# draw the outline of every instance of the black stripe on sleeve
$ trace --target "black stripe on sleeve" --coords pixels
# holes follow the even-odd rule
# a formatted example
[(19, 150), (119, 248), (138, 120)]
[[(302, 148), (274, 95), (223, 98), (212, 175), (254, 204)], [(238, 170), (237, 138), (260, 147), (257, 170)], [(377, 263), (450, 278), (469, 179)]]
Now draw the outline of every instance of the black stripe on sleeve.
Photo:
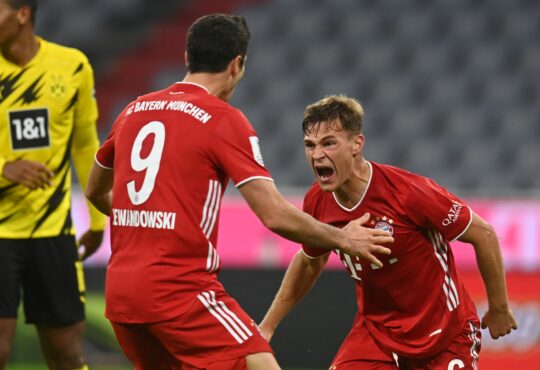
[(73, 96), (70, 102), (66, 108), (63, 113), (65, 113), (69, 111), (70, 109), (74, 107), (78, 100), (78, 90)]
[(78, 66), (76, 70), (74, 71), (73, 75), (75, 75), (83, 70), (84, 63), (83, 65), (82, 61)]

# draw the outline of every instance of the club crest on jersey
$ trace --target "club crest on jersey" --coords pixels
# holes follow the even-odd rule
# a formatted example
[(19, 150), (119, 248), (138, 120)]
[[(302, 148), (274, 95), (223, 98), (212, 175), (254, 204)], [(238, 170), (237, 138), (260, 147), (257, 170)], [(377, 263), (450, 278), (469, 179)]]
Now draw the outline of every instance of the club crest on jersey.
[(371, 225), (372, 223), (374, 229), (378, 229), (383, 230), (389, 232), (392, 236), (394, 233), (394, 229), (392, 225), (394, 221), (386, 216), (378, 216), (373, 220), (371, 221)]
[(52, 95), (56, 97), (56, 98), (60, 98), (64, 96), (66, 89), (63, 79), (61, 75), (51, 75), (51, 82), (50, 86)]

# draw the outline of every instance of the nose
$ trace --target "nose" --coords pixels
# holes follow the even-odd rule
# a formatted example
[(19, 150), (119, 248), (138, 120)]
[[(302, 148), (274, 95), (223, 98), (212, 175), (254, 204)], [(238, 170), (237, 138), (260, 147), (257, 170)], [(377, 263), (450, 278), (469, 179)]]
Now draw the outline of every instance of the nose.
[(316, 159), (321, 159), (325, 157), (325, 155), (324, 151), (322, 147), (317, 145), (313, 150), (313, 158)]

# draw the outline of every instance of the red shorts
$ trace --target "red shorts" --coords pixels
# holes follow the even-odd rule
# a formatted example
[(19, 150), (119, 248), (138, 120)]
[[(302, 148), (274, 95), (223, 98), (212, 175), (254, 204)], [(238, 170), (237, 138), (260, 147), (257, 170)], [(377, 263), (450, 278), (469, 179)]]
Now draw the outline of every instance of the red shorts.
[(377, 346), (366, 327), (363, 320), (358, 319), (355, 326), (348, 335), (338, 352), (332, 363), (331, 370), (449, 370), (476, 370), (480, 349), (481, 334), (478, 321), (467, 321), (463, 329), (444, 351), (428, 358), (418, 359), (405, 358), (385, 351)]
[(399, 359), (400, 369), (411, 370), (477, 370), (477, 363), (479, 358), (479, 354), (481, 346), (481, 333), (478, 320), (466, 322), (462, 330), (453, 341), (449, 344), (445, 350), (433, 356), (423, 359)]
[(332, 362), (331, 370), (355, 370), (359, 369), (366, 370), (382, 370), (397, 369), (397, 365), (391, 352), (383, 350), (374, 340), (369, 331), (363, 317), (359, 312), (355, 318), (353, 327), (343, 342)]
[(245, 359), (247, 355), (264, 352), (272, 352), (269, 344), (261, 335), (256, 324), (224, 290), (210, 290), (199, 293), (187, 312), (170, 320), (155, 323), (129, 324), (112, 322), (113, 329), (122, 348), (137, 370), (184, 370), (201, 369), (224, 370), (240, 370), (246, 368)]

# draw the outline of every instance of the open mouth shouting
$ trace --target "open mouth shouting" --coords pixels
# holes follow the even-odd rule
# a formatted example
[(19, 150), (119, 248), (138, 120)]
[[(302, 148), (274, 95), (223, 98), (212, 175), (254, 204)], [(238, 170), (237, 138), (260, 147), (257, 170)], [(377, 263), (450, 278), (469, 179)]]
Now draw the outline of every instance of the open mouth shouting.
[(331, 167), (327, 166), (316, 166), (314, 167), (317, 177), (318, 181), (325, 183), (329, 182), (333, 179), (335, 174), (335, 170)]

